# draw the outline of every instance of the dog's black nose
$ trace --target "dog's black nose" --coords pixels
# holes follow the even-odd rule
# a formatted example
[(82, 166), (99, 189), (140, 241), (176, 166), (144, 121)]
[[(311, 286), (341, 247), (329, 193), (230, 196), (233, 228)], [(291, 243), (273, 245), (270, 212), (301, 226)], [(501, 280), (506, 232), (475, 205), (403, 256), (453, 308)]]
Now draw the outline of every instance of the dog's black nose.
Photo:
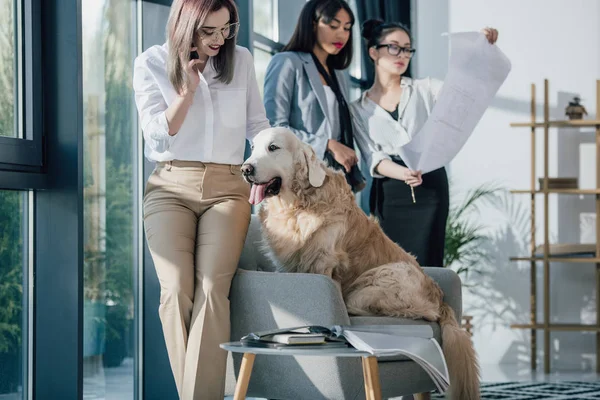
[(242, 174), (245, 176), (249, 176), (254, 174), (254, 167), (250, 164), (244, 164), (241, 168)]

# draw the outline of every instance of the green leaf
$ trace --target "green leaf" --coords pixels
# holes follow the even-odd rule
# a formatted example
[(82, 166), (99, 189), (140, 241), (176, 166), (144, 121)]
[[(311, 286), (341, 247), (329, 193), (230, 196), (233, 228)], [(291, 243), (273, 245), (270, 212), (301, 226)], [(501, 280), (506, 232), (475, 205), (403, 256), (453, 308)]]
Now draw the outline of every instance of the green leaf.
[(484, 184), (467, 192), (463, 200), (458, 204), (450, 207), (446, 228), (445, 243), (444, 267), (451, 268), (466, 279), (470, 272), (482, 273), (477, 267), (489, 259), (484, 249), (491, 238), (485, 232), (486, 227), (477, 221), (477, 217), (481, 205), (485, 202), (493, 202), (501, 189), (494, 184)]

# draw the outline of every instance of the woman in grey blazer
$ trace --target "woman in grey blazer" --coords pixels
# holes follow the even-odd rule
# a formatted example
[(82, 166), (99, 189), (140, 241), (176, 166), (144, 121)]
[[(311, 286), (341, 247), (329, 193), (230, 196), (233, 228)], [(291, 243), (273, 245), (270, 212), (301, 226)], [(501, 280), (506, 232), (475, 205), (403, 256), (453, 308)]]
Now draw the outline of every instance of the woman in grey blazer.
[(297, 25), (290, 41), (281, 52), (273, 57), (266, 71), (264, 91), (264, 103), (267, 116), (272, 126), (282, 126), (290, 129), (303, 141), (311, 145), (317, 154), (331, 166), (345, 171), (348, 182), (355, 192), (364, 189), (365, 183), (357, 165), (358, 159), (354, 150), (352, 126), (347, 99), (347, 82), (341, 70), (348, 67), (352, 58), (352, 39), (351, 30), (355, 20), (351, 9), (344, 0), (310, 0), (303, 7)]

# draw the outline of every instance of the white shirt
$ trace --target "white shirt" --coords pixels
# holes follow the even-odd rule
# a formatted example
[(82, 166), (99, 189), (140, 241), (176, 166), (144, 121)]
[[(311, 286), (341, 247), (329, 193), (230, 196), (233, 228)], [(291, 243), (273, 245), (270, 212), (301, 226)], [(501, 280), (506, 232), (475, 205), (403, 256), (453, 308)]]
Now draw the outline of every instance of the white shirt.
[(325, 92), (327, 101), (327, 115), (329, 116), (329, 120), (331, 128), (331, 138), (340, 142), (341, 138), (341, 130), (339, 114), (339, 108), (337, 99), (333, 91), (330, 86), (324, 85)]
[(443, 84), (440, 80), (429, 78), (414, 80), (403, 76), (401, 82), (402, 91), (398, 106), (398, 121), (394, 120), (388, 112), (368, 97), (365, 91), (360, 98), (351, 103), (351, 112), (355, 127), (354, 136), (362, 156), (366, 159), (371, 175), (376, 178), (384, 177), (376, 172), (376, 167), (383, 160), (399, 155), (399, 149), (411, 140), (424, 124), (431, 112)]
[(200, 77), (200, 82), (194, 96), (193, 102), (177, 135), (169, 136), (165, 111), (178, 95), (168, 78), (167, 70), (168, 44), (153, 46), (137, 57), (134, 63), (133, 86), (136, 104), (145, 141), (144, 154), (149, 161), (187, 160), (227, 164), (242, 164), (245, 147), (245, 139), (251, 139), (260, 131), (270, 127), (259, 92), (251, 53), (244, 47), (236, 46), (234, 73), (233, 79), (228, 85), (215, 79), (216, 72), (210, 59)]

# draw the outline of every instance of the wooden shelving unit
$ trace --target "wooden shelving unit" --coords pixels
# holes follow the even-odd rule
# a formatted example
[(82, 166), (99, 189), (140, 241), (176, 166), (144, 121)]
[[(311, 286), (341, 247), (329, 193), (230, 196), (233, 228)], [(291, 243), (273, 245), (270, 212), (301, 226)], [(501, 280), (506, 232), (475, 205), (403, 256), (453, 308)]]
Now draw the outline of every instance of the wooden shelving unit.
[[(550, 373), (550, 331), (581, 331), (596, 332), (596, 370), (600, 373), (600, 120), (549, 120), (549, 87), (547, 78), (544, 82), (544, 97), (543, 122), (536, 121), (536, 84), (531, 84), (531, 121), (510, 123), (510, 127), (530, 128), (531, 140), (531, 172), (530, 189), (524, 190), (512, 190), (513, 194), (529, 194), (531, 207), (531, 231), (530, 256), (511, 257), (510, 261), (530, 261), (530, 322), (525, 324), (513, 324), (510, 328), (531, 330), (531, 366), (533, 370), (537, 369), (536, 360), (537, 348), (536, 331), (541, 329), (544, 333), (544, 373)], [(550, 127), (590, 127), (595, 128), (596, 147), (596, 189), (548, 189), (549, 167), (549, 131)], [(572, 256), (558, 256), (551, 254), (549, 239), (549, 198), (550, 194), (583, 195), (595, 195), (596, 221), (596, 234), (595, 253), (592, 257)], [(585, 263), (595, 264), (596, 287), (596, 310), (597, 320), (595, 325), (573, 324), (558, 324), (550, 322), (550, 266), (552, 262)], [(536, 132), (537, 128), (542, 128), (544, 148), (543, 187), (536, 190)], [(542, 246), (543, 250), (542, 255), (537, 248), (536, 235), (536, 196), (539, 194), (543, 196), (543, 222), (544, 229)], [(543, 321), (537, 321), (537, 265), (540, 261), (543, 265)], [(596, 80), (596, 118), (600, 118), (600, 80)]]

